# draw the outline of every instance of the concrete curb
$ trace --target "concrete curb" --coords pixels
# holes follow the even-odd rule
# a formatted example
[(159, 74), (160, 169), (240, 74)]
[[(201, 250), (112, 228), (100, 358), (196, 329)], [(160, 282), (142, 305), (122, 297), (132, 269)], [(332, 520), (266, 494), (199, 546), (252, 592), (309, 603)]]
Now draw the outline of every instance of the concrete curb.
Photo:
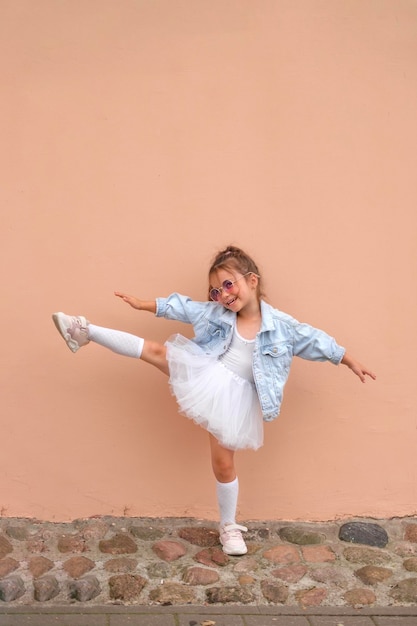
[(417, 608), (395, 607), (375, 607), (371, 609), (356, 610), (352, 609), (323, 607), (305, 610), (293, 607), (248, 607), (236, 606), (211, 607), (203, 606), (135, 607), (107, 606), (89, 607), (0, 607), (0, 626), (7, 626), (417, 626)]

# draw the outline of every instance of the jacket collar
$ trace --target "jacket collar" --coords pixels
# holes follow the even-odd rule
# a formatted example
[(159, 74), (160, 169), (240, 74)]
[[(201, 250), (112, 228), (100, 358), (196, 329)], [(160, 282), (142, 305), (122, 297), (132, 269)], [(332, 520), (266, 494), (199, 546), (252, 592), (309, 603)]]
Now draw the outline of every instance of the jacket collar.
[(261, 313), (262, 319), (261, 328), (261, 332), (274, 330), (275, 326), (274, 325), (273, 312), (274, 310), (272, 306), (267, 303), (263, 300), (261, 300)]
[(236, 313), (222, 307), (224, 309), (220, 317), (220, 320), (225, 323), (231, 326), (235, 325)]

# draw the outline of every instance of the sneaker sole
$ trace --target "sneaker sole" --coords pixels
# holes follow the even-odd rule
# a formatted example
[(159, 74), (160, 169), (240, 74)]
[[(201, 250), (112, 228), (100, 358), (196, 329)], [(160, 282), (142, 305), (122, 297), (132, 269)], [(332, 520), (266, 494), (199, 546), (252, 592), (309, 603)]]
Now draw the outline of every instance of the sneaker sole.
[[(60, 312), (58, 313), (54, 313), (52, 316), (55, 325), (58, 331), (65, 341), (69, 349), (74, 353), (79, 349), (79, 346), (75, 340), (71, 338), (60, 316), (66, 315)], [(72, 346), (70, 343), (71, 340)]]
[(235, 549), (231, 548), (227, 550), (220, 537), (220, 544), (222, 545), (222, 549), (225, 554), (232, 556), (240, 556), (245, 554), (249, 551), (245, 543), (242, 544), (244, 545), (240, 549), (236, 547)]
[(243, 549), (238, 551), (239, 550), (233, 551), (226, 551), (224, 547), (223, 548), (223, 552), (228, 555), (231, 556), (242, 556), (246, 554), (247, 554), (247, 547), (244, 551)]

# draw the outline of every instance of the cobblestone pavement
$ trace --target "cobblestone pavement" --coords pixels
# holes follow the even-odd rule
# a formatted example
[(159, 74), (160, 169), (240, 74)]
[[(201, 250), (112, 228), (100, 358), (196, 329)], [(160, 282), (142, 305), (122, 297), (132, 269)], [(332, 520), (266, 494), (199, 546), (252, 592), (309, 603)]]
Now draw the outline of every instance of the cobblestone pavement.
[[(204, 607), (206, 612), (223, 609), (216, 619), (216, 626), (258, 626), (264, 625), (308, 626), (342, 624), (346, 626), (417, 626), (417, 518), (382, 520), (348, 520), (326, 523), (249, 522), (247, 536), (248, 554), (241, 557), (228, 557), (221, 551), (216, 523), (186, 518), (164, 519), (103, 517), (79, 520), (69, 523), (55, 523), (24, 519), (0, 518), (0, 626), (66, 624), (70, 625), (173, 624), (177, 626), (198, 626), (203, 620), (200, 615), (192, 616), (192, 607)], [(326, 610), (341, 611), (344, 621), (335, 622), (336, 615), (321, 613)], [(89, 611), (88, 623), (81, 615), (84, 608)], [(61, 611), (60, 618), (47, 611)], [(179, 613), (173, 607), (187, 607)]]

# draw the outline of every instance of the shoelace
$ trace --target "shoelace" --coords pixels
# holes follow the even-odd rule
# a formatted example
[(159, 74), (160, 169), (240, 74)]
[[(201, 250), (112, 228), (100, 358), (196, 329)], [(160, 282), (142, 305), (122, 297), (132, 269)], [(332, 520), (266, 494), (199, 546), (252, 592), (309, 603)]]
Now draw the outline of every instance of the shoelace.
[(77, 317), (76, 317), (72, 319), (71, 327), (67, 331), (71, 338), (69, 341), (70, 346), (71, 345), (79, 345), (77, 339), (74, 335), (75, 335), (77, 331), (82, 334), (87, 334), (87, 330), (85, 326), (83, 324), (82, 320)]
[(86, 327), (83, 325), (82, 320), (77, 317), (76, 317), (72, 319), (72, 323), (71, 327), (68, 331), (72, 338), (74, 331), (78, 330), (82, 332), (86, 330)]
[(223, 527), (223, 532), (228, 534), (230, 538), (240, 538), (240, 532), (247, 532), (248, 528), (238, 524), (228, 524)]

